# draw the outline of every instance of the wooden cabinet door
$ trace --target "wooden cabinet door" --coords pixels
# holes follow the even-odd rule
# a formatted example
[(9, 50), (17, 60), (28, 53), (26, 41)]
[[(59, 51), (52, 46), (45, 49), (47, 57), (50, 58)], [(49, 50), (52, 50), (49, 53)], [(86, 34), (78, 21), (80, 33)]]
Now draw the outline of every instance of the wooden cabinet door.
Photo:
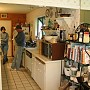
[(31, 75), (34, 80), (35, 80), (36, 76), (35, 78), (36, 74), (36, 61), (35, 57), (32, 57), (32, 68)]
[(45, 80), (45, 65), (38, 61), (38, 67), (39, 65), (38, 74), (38, 78), (39, 76), (38, 83), (39, 87), (40, 85), (41, 90), (44, 90), (44, 86), (45, 82), (44, 84)]

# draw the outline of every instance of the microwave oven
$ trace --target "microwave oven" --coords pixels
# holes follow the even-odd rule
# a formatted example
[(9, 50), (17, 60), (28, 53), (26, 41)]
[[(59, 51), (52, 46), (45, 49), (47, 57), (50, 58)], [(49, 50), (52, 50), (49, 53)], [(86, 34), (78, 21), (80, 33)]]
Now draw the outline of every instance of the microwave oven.
[(52, 55), (51, 47), (53, 46), (51, 44), (46, 42), (42, 42), (42, 55), (43, 55), (49, 58), (52, 58), (51, 54)]
[(64, 56), (65, 44), (64, 42), (60, 43), (61, 42), (55, 43), (51, 43), (44, 41), (42, 41), (42, 50), (41, 48), (42, 52), (42, 56), (43, 55), (52, 60), (59, 60), (64, 59)]

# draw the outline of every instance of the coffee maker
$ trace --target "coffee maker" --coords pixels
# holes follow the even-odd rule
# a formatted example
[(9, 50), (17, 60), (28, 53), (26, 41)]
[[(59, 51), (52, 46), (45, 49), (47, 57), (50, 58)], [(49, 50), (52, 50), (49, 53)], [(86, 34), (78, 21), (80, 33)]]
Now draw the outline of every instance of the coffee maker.
[(60, 30), (60, 41), (65, 41), (66, 39), (66, 32), (65, 31), (67, 30)]

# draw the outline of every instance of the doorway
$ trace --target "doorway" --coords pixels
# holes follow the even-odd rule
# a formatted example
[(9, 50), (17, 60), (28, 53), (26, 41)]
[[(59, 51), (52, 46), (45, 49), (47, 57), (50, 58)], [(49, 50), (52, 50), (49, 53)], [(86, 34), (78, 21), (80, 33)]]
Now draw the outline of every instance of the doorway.
[(0, 29), (3, 25), (6, 29), (6, 31), (9, 35), (9, 42), (8, 43), (9, 47), (8, 52), (8, 56), (12, 56), (12, 44), (11, 31), (11, 20), (0, 20)]

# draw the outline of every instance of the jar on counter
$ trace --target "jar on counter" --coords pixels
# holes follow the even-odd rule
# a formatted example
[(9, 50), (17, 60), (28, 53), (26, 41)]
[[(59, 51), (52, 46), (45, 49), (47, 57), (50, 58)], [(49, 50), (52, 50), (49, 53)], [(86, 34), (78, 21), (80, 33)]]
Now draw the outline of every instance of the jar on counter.
[(83, 32), (79, 32), (79, 42), (83, 42)]
[(75, 40), (75, 34), (68, 34), (68, 40)]
[(79, 37), (79, 36), (78, 32), (75, 32), (75, 40), (78, 41)]

